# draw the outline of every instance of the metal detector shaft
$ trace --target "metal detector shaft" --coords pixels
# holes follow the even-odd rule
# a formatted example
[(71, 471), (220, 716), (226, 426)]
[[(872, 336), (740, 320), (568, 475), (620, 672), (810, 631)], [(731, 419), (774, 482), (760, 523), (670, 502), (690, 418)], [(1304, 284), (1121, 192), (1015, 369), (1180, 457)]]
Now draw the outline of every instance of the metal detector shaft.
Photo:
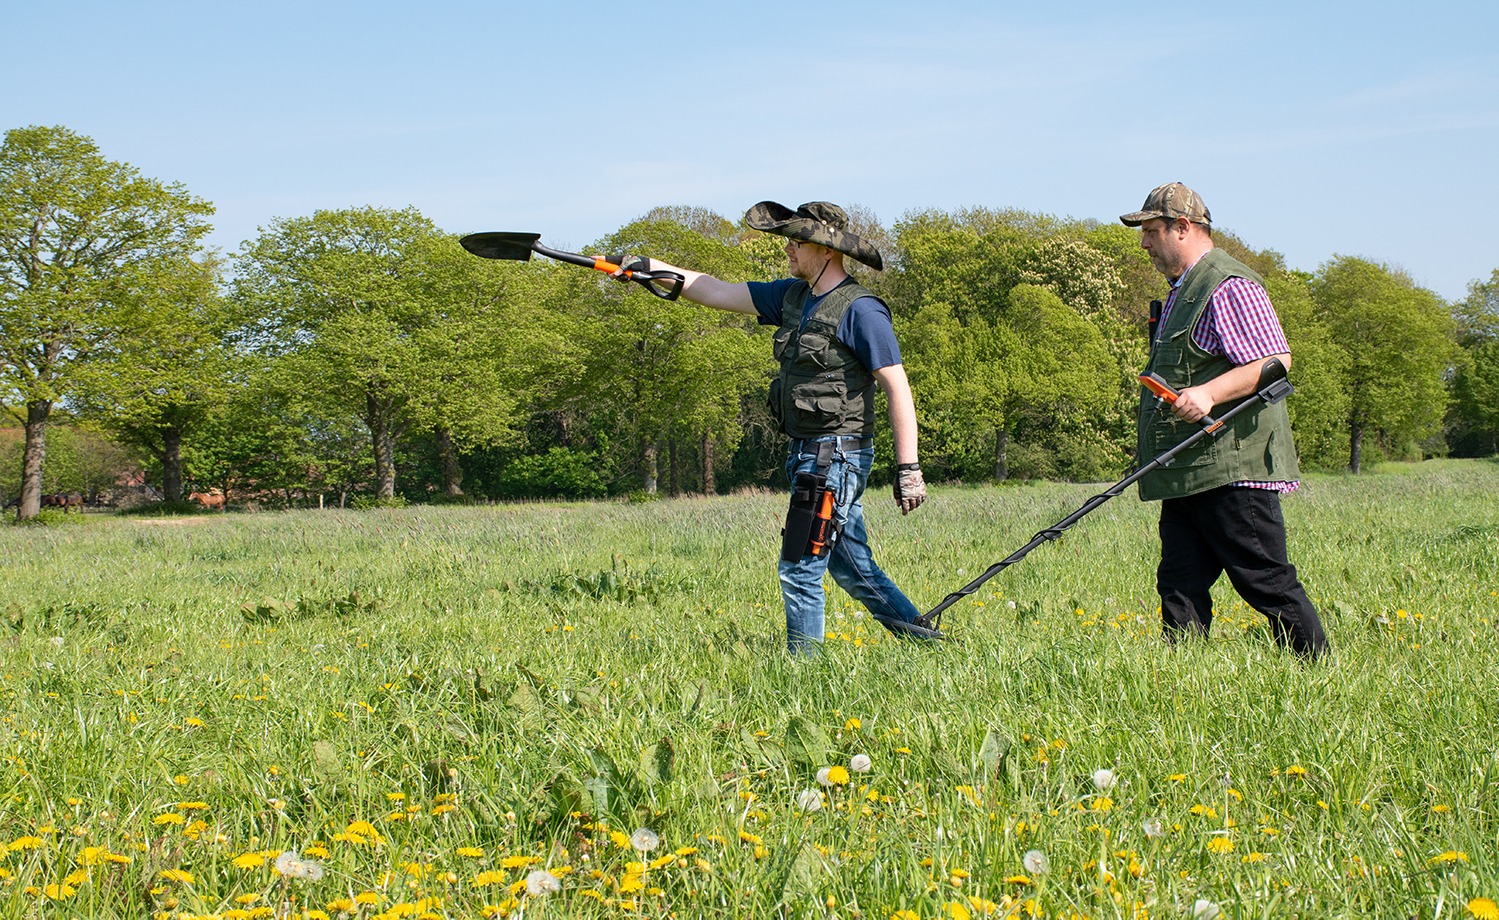
[[(1091, 498), (1075, 511), (1054, 525), (1039, 532), (1026, 544), (1004, 559), (991, 566), (979, 576), (954, 592), (912, 624), (892, 624), (898, 627), (907, 626), (906, 631), (928, 636), (938, 635), (942, 613), (962, 598), (972, 595), (978, 588), (1008, 567), (1018, 562), (1041, 544), (1058, 539), (1064, 531), (1147, 474), (1170, 463), (1181, 453), (1206, 438), (1214, 437), (1226, 428), (1226, 423), (1241, 413), (1262, 403), (1273, 403), (1284, 399), (1292, 390), (1283, 363), (1273, 358), (1263, 364), (1257, 391), (1224, 414), (1216, 418), (1209, 417), (1202, 420), (1202, 427), (1180, 443), (1151, 460), (1123, 479)], [(1165, 386), (1158, 378), (1146, 385), (1154, 392), (1160, 393), (1156, 386)]]

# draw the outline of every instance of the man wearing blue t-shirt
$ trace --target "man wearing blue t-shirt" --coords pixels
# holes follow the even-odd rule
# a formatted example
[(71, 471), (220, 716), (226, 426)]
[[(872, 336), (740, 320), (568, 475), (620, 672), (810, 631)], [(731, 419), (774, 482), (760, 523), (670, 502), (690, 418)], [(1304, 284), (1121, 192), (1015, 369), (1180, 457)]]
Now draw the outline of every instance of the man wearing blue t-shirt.
[(770, 408), (790, 440), (785, 470), (793, 492), (788, 534), (804, 490), (797, 487), (815, 474), (835, 496), (831, 548), (814, 553), (789, 536), (778, 568), (787, 618), (788, 646), (793, 654), (811, 654), (824, 636), (824, 571), (897, 635), (904, 633), (889, 623), (911, 623), (920, 612), (876, 564), (868, 542), (861, 501), (872, 466), (876, 385), (886, 393), (897, 467), (894, 496), (903, 515), (923, 503), (926, 492), (918, 461), (916, 415), (887, 305), (847, 275), (844, 255), (880, 271), (883, 259), (875, 247), (847, 229), (846, 211), (829, 202), (811, 202), (792, 210), (774, 202), (760, 202), (745, 215), (750, 227), (788, 238), (785, 248), (792, 277), (772, 282), (732, 283), (656, 260), (637, 257), (626, 262), (624, 269), (677, 272), (685, 278), (682, 297), (714, 308), (757, 315), (760, 323), (777, 327), (773, 350), (782, 370), (770, 387)]

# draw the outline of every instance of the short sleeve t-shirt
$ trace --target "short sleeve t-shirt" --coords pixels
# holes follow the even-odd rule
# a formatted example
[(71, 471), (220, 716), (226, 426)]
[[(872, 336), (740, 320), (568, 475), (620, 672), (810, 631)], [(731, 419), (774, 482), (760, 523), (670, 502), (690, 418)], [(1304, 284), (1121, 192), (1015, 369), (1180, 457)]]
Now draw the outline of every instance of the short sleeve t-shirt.
[[(899, 347), (894, 334), (891, 315), (886, 305), (876, 298), (867, 296), (855, 299), (840, 322), (836, 334), (839, 341), (851, 350), (871, 372), (902, 363)], [(782, 308), (786, 293), (798, 279), (788, 278), (770, 282), (747, 282), (761, 325), (781, 326)], [(823, 297), (809, 296), (804, 307), (804, 315), (811, 313)]]

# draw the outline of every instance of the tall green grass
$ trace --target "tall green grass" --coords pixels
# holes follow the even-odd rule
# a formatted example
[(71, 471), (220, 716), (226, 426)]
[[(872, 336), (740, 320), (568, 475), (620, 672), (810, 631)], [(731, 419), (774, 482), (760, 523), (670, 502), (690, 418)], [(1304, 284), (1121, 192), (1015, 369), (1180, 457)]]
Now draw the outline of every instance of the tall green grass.
[[(242, 514), (151, 520), (94, 516), (66, 527), (0, 528), (0, 917), (512, 916), (1183, 917), (1213, 905), (1226, 917), (1480, 916), (1499, 891), (1499, 676), (1499, 463), (1467, 461), (1380, 468), (1361, 477), (1314, 476), (1285, 505), (1292, 554), (1330, 632), (1332, 657), (1309, 667), (1275, 647), (1261, 617), (1224, 588), (1210, 641), (1164, 646), (1153, 592), (1155, 508), (1122, 496), (946, 613), (950, 644), (895, 642), (835, 588), (823, 654), (807, 662), (787, 658), (774, 564), (784, 499), (776, 494), (656, 502)], [(1097, 486), (937, 487), (927, 507), (904, 519), (873, 494), (868, 511), (882, 564), (926, 607), (1080, 505)], [(323, 866), (319, 881), (280, 875), (271, 863), (289, 849)], [(561, 890), (529, 894), (527, 873), (550, 869)], [(660, 843), (637, 850), (629, 835), (643, 827)]]

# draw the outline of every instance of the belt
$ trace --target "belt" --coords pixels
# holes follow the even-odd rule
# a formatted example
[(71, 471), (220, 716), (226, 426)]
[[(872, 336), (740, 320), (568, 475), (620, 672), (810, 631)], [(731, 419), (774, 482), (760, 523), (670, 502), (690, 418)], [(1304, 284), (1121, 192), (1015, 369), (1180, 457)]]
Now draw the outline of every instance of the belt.
[(835, 443), (836, 448), (844, 450), (860, 450), (874, 448), (874, 437), (852, 436), (823, 436), (819, 437), (800, 439), (792, 439), (789, 444), (789, 449), (798, 453), (810, 453), (815, 451), (815, 444), (827, 442)]

